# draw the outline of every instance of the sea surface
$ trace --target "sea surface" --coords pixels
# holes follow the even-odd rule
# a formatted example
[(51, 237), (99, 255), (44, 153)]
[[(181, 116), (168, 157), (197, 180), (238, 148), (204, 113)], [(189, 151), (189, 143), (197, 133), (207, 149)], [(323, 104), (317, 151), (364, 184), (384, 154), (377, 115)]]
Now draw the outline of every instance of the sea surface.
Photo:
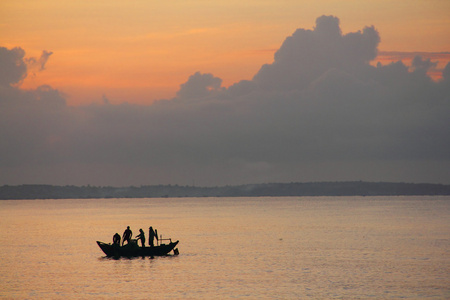
[[(114, 199), (30, 200), (0, 201), (0, 299), (273, 299), (450, 299), (450, 197), (409, 197), (293, 197)], [(135, 237), (141, 227), (148, 237), (148, 227), (153, 225), (163, 237), (180, 241), (178, 247), (180, 254), (153, 258), (107, 259), (96, 244), (97, 240), (111, 242), (114, 233), (122, 234), (126, 226), (130, 226)]]

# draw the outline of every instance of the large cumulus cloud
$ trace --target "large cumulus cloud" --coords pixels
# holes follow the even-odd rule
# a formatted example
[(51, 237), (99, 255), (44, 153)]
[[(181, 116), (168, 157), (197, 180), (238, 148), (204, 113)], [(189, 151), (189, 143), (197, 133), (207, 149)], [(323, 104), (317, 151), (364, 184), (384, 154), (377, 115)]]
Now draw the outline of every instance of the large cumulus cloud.
[(116, 105), (111, 104), (68, 107), (60, 93), (48, 86), (32, 91), (22, 91), (12, 85), (25, 77), (23, 49), (0, 49), (0, 59), (9, 69), (8, 73), (1, 71), (0, 118), (0, 166), (3, 170), (0, 182), (7, 183), (109, 184), (116, 185), (168, 183), (217, 185), (255, 182), (282, 181), (355, 180), (450, 182), (447, 173), (450, 162), (450, 64), (443, 71), (442, 81), (434, 82), (426, 73), (435, 63), (417, 56), (410, 67), (400, 61), (386, 65), (371, 66), (369, 62), (375, 58), (380, 37), (374, 26), (357, 32), (342, 34), (338, 18), (331, 16), (318, 17), (314, 30), (297, 29), (282, 45), (275, 55), (273, 63), (262, 66), (252, 80), (242, 81), (227, 88), (221, 86), (221, 79), (209, 73), (195, 73), (183, 84), (174, 99), (160, 101), (148, 106), (126, 104)]
[(255, 76), (254, 81), (268, 89), (295, 89), (304, 88), (314, 80), (331, 68), (335, 68), (347, 71), (352, 72), (369, 62), (376, 57), (377, 51), (377, 46), (380, 40), (378, 33), (373, 27), (365, 27), (362, 32), (349, 33), (343, 36), (339, 26), (339, 19), (331, 16), (321, 16), (316, 21), (316, 26), (314, 30), (297, 29), (294, 34), (286, 39), (281, 47), (275, 54), (274, 61), (272, 64), (264, 65)]

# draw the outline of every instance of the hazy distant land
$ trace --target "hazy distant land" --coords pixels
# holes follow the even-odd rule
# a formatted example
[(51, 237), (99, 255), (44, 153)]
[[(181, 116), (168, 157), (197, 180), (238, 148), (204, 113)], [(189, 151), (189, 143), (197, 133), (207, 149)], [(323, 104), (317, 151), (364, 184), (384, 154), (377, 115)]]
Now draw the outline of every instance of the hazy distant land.
[(26, 185), (19, 185), (15, 186), (5, 185), (0, 187), (0, 200), (17, 199), (64, 199), (109, 198), (150, 198), (173, 197), (247, 197), (270, 196), (386, 196), (409, 195), (450, 195), (450, 185), (419, 183), (404, 183), (370, 182), (354, 181), (356, 182), (323, 182), (301, 183), (276, 183), (213, 187), (182, 186), (176, 185), (153, 185), (121, 187), (87, 186)]

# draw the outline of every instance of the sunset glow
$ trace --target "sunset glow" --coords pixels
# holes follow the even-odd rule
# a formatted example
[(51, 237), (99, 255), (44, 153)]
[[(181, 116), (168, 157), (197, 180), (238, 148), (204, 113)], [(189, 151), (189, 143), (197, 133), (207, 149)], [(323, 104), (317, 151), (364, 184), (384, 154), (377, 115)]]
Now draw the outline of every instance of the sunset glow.
[[(450, 2), (438, 0), (430, 1), (313, 1), (170, 1), (170, 3), (154, 1), (97, 1), (93, 2), (77, 1), (13, 1), (7, 0), (0, 3), (0, 45), (7, 48), (20, 47), (26, 51), (26, 57), (39, 57), (44, 50), (53, 52), (44, 70), (31, 74), (21, 83), (21, 88), (28, 89), (47, 84), (66, 94), (69, 105), (87, 104), (100, 101), (104, 95), (114, 103), (123, 102), (149, 104), (158, 99), (165, 99), (173, 97), (181, 84), (192, 74), (198, 71), (213, 74), (221, 78), (224, 86), (229, 86), (241, 80), (252, 78), (263, 64), (272, 62), (274, 54), (285, 38), (298, 28), (310, 28), (316, 17), (323, 14), (339, 16), (343, 33), (359, 30), (365, 25), (374, 25), (382, 37), (379, 49), (383, 51), (444, 53), (438, 59), (440, 69), (449, 59), (450, 37)], [(387, 61), (381, 56), (377, 61)]]
[(216, 185), (276, 182), (348, 181), (354, 180), (429, 183), (449, 183), (450, 153), (450, 37), (449, 0), (378, 1), (335, 0), (309, 1), (288, 0), (214, 1), (76, 1), (6, 1), (0, 3), (0, 184), (20, 184), (27, 183), (125, 185), (156, 184), (185, 184)]

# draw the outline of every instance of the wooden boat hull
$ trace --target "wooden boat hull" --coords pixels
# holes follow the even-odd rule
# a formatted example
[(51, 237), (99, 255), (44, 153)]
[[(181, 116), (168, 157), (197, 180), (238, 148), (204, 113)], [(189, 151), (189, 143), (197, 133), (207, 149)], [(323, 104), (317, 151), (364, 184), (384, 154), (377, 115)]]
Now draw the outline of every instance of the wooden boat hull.
[[(123, 246), (115, 245), (104, 243), (100, 241), (96, 241), (101, 250), (109, 257), (134, 257), (143, 256), (141, 257), (150, 256), (162, 256), (166, 255), (175, 248), (179, 241), (173, 242), (168, 243), (170, 244), (163, 244), (158, 246), (150, 247), (140, 247), (135, 243), (131, 243)], [(177, 253), (178, 251), (174, 252)]]

